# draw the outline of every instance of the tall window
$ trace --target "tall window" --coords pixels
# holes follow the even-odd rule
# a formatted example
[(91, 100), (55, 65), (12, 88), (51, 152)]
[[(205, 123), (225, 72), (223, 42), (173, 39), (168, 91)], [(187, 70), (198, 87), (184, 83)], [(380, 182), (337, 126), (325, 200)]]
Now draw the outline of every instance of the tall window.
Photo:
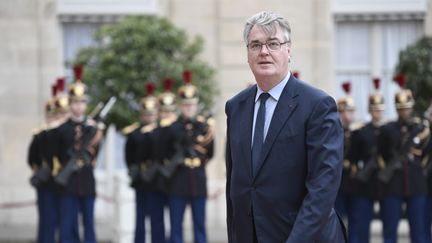
[(102, 23), (77, 23), (71, 22), (62, 24), (63, 36), (63, 50), (65, 62), (72, 62), (81, 48), (97, 45), (93, 39), (94, 34), (102, 25)]
[(392, 80), (395, 66), (398, 62), (399, 52), (414, 42), (423, 35), (423, 21), (419, 20), (389, 20), (387, 21), (340, 21), (336, 22), (335, 37), (336, 66), (337, 92), (337, 98), (345, 95), (340, 85), (346, 81), (351, 81), (352, 87), (351, 95), (354, 99), (357, 108), (356, 113), (356, 120), (364, 120), (369, 117), (367, 107), (368, 95), (374, 91), (372, 80), (375, 76), (381, 78), (381, 93), (385, 96), (386, 107), (385, 114), (387, 119), (392, 119), (396, 118), (396, 112), (394, 106), (394, 94), (400, 89)]

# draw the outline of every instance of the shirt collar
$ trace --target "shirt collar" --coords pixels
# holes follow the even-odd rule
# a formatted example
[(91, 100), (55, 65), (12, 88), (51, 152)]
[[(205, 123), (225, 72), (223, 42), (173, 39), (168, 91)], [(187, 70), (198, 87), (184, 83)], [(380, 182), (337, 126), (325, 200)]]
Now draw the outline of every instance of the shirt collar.
[[(268, 92), (273, 99), (277, 101), (278, 101), (285, 86), (287, 84), (291, 74), (289, 71), (287, 75), (284, 79), (271, 89)], [(255, 103), (257, 102), (261, 93), (265, 93), (264, 92), (257, 84), (257, 90), (255, 99)]]

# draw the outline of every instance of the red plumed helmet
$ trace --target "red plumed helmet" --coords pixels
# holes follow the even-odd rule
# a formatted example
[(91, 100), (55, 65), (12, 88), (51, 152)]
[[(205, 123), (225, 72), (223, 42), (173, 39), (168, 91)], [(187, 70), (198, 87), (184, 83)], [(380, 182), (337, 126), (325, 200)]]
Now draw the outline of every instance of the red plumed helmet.
[(192, 72), (189, 70), (185, 70), (183, 73), (183, 77), (185, 84), (191, 84), (192, 80)]
[(52, 85), (51, 87), (52, 97), (56, 97), (57, 93), (58, 85)]
[(376, 90), (379, 90), (380, 88), (380, 78), (374, 78), (373, 81), (374, 86)]
[(405, 86), (406, 81), (406, 77), (405, 74), (401, 73), (396, 74), (393, 78), (393, 79), (400, 87), (401, 88), (403, 89)]
[(164, 81), (164, 91), (169, 92), (172, 90), (173, 83), (174, 83), (173, 79), (169, 78), (166, 78)]
[(293, 76), (298, 79), (299, 77), (299, 71), (293, 71)]
[(349, 94), (351, 91), (351, 83), (348, 81), (347, 81), (343, 83), (342, 86), (343, 89), (346, 94)]
[(75, 79), (75, 81), (80, 81), (82, 80), (83, 70), (83, 65), (81, 64), (75, 64), (73, 68)]
[(148, 82), (145, 86), (147, 94), (146, 96), (152, 96), (156, 88), (156, 87), (155, 83), (151, 82), (149, 84)]
[(58, 78), (57, 77), (56, 87), (58, 92), (64, 92), (65, 88), (65, 79), (62, 77)]

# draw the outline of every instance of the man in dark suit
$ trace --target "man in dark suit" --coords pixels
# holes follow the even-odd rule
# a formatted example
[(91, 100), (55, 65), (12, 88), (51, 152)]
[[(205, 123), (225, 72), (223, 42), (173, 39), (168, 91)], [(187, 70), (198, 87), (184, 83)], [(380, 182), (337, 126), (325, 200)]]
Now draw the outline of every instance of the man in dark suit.
[(226, 153), (227, 183), (226, 187), (228, 236), (230, 243), (243, 243), (247, 242), (274, 243), (322, 242), (335, 243), (346, 242), (343, 227), (333, 208), (341, 177), (343, 145), (343, 133), (334, 99), (323, 92), (296, 79), (289, 71), (289, 62), (291, 57), (290, 28), (286, 19), (278, 14), (267, 12), (261, 12), (250, 18), (245, 25), (244, 38), (247, 44), (248, 62), (258, 84), (246, 89), (227, 102), (226, 106), (227, 122), (227, 149)]

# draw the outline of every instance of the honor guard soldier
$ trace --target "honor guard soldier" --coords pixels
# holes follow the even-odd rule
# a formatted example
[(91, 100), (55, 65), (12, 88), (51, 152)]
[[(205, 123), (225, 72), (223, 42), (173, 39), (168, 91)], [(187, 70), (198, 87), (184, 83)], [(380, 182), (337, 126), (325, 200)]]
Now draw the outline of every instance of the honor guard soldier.
[(395, 104), (398, 115), (398, 119), (383, 126), (379, 137), (378, 148), (379, 155), (383, 158), (384, 166), (378, 173), (378, 178), (383, 184), (383, 197), (381, 201), (381, 213), (383, 224), (384, 243), (397, 241), (397, 228), (402, 212), (402, 205), (405, 204), (406, 212), (410, 227), (410, 238), (413, 243), (427, 242), (425, 222), (427, 186), (422, 159), (423, 150), (429, 138), (429, 127), (428, 122), (412, 116), (412, 110), (414, 103), (414, 99), (410, 90), (404, 88), (405, 82), (405, 75), (399, 74), (393, 79), (399, 83), (401, 90), (395, 94)]
[(160, 202), (160, 195), (155, 185), (154, 179), (157, 173), (157, 169), (153, 159), (153, 147), (152, 134), (157, 125), (158, 101), (154, 95), (154, 91), (156, 87), (154, 83), (149, 83), (145, 85), (146, 91), (146, 96), (140, 100), (141, 114), (141, 122), (128, 127), (124, 131), (127, 135), (127, 140), (125, 148), (126, 161), (128, 165), (130, 178), (131, 177), (131, 186), (135, 189), (136, 211), (135, 238), (134, 243), (141, 243), (145, 242), (145, 217), (149, 215), (151, 223), (151, 235), (153, 243), (161, 242), (165, 242), (165, 234), (163, 216), (163, 202)]
[[(168, 199), (167, 195), (168, 187), (167, 187), (170, 176), (166, 174), (165, 166), (169, 166), (169, 161), (175, 152), (175, 148), (172, 145), (170, 133), (170, 127), (177, 119), (176, 95), (172, 91), (174, 81), (170, 78), (166, 78), (163, 83), (164, 89), (162, 93), (158, 97), (159, 104), (158, 125), (153, 134), (153, 158), (158, 168), (158, 172), (154, 179), (154, 198), (153, 202), (156, 208), (153, 210), (155, 214), (156, 219), (154, 223), (157, 224), (160, 229), (164, 229), (164, 206), (167, 205)], [(162, 242), (161, 240), (156, 242)]]
[(378, 144), (378, 138), (383, 121), (383, 114), (385, 107), (383, 95), (379, 92), (380, 80), (379, 78), (373, 79), (375, 90), (374, 94), (369, 95), (368, 102), (368, 109), (371, 116), (371, 121), (353, 132), (350, 149), (351, 149), (352, 164), (351, 168), (352, 182), (352, 194), (350, 202), (350, 209), (348, 214), (349, 230), (349, 243), (368, 243), (370, 238), (370, 224), (374, 214), (374, 201), (378, 199), (379, 191), (378, 193), (379, 184), (376, 178), (376, 174), (378, 170), (378, 158), (377, 154)]
[(64, 86), (64, 79), (59, 78), (56, 85), (52, 85), (52, 99), (47, 102), (45, 106), (45, 115), (46, 123), (43, 128), (35, 133), (29, 148), (28, 161), (34, 173), (30, 181), (37, 191), (37, 202), (39, 218), (38, 225), (38, 230), (37, 243), (52, 243), (56, 242), (56, 233), (58, 225), (59, 215), (59, 197), (52, 179), (52, 172), (54, 167), (53, 162), (53, 144), (51, 143), (52, 135), (52, 130), (63, 122), (64, 110), (68, 108), (68, 102), (58, 102), (62, 95), (57, 95), (57, 91), (61, 91)]
[(164, 80), (164, 90), (158, 97), (160, 105), (159, 114), (159, 119), (158, 126), (154, 134), (154, 144), (155, 142), (154, 151), (155, 159), (159, 161), (160, 167), (160, 174), (164, 179), (163, 191), (167, 192), (167, 182), (172, 176), (177, 166), (177, 165), (171, 162), (171, 157), (173, 157), (175, 150), (173, 140), (173, 134), (171, 131), (171, 126), (178, 118), (177, 112), (176, 95), (172, 92), (173, 80), (169, 78)]
[(196, 243), (203, 243), (207, 242), (205, 226), (205, 209), (207, 193), (206, 176), (205, 166), (209, 160), (213, 155), (213, 135), (205, 117), (197, 116), (198, 106), (198, 95), (196, 87), (191, 82), (191, 72), (186, 70), (183, 74), (185, 84), (179, 88), (178, 93), (179, 105), (181, 113), (176, 122), (171, 126), (171, 130), (176, 149), (176, 154), (172, 157), (171, 162), (178, 165), (169, 182), (169, 201), (171, 225), (171, 243), (183, 243), (183, 221), (186, 204), (190, 204), (192, 212), (192, 216), (194, 229), (194, 238)]
[(103, 124), (99, 124), (85, 115), (88, 99), (86, 86), (82, 81), (82, 65), (74, 65), (75, 81), (70, 86), (69, 91), (70, 113), (70, 118), (55, 130), (55, 142), (57, 145), (56, 154), (61, 164), (61, 168), (56, 175), (55, 180), (62, 188), (62, 193), (60, 203), (61, 214), (60, 233), (61, 242), (80, 242), (78, 222), (80, 212), (81, 213), (84, 227), (84, 242), (93, 243), (97, 242), (94, 227), (94, 208), (96, 192), (95, 178), (93, 171), (100, 141), (103, 135)]
[(346, 95), (343, 97), (337, 100), (337, 105), (341, 121), (343, 126), (344, 132), (344, 156), (342, 178), (341, 183), (337, 197), (335, 203), (335, 209), (345, 221), (347, 220), (349, 208), (351, 190), (352, 190), (350, 181), (351, 175), (351, 165), (349, 153), (351, 144), (351, 139), (352, 127), (354, 116), (355, 108), (354, 104), (354, 100), (349, 95), (351, 91), (351, 82), (345, 82), (341, 85)]

